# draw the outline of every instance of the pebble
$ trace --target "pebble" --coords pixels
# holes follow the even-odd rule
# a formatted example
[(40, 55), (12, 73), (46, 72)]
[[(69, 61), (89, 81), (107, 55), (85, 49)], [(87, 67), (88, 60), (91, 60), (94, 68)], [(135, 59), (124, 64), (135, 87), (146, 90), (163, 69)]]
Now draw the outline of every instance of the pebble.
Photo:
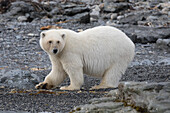
[(17, 39), (21, 39), (22, 37), (19, 35), (15, 36)]
[(0, 89), (4, 89), (6, 87), (4, 86), (0, 86)]
[(147, 65), (147, 66), (155, 64), (153, 63), (155, 62), (148, 59), (145, 59), (141, 61), (140, 64), (141, 65)]
[(119, 20), (125, 17), (123, 16), (117, 16), (118, 21)]
[(170, 48), (170, 39), (158, 39), (156, 42), (157, 45), (169, 46)]
[(152, 20), (150, 21), (154, 20), (157, 20), (159, 18), (155, 16), (149, 16), (148, 15), (147, 20)]
[(25, 16), (20, 16), (16, 19), (20, 22), (24, 22), (27, 21), (27, 17)]
[(60, 13), (59, 8), (57, 7), (55, 8), (50, 12), (52, 16), (53, 15), (56, 15)]
[(38, 37), (40, 35), (38, 34), (30, 33), (26, 35), (29, 35), (27, 36), (34, 37)]
[(94, 20), (99, 18), (100, 13), (100, 9), (98, 5), (96, 5), (94, 9), (93, 8), (91, 14), (90, 12), (90, 17)]
[(112, 20), (116, 19), (118, 15), (116, 14), (118, 13), (112, 13), (111, 16), (111, 20)]
[(0, 41), (3, 41), (5, 39), (1, 38), (0, 37)]
[(170, 58), (166, 58), (166, 59), (159, 60), (156, 65), (170, 65)]

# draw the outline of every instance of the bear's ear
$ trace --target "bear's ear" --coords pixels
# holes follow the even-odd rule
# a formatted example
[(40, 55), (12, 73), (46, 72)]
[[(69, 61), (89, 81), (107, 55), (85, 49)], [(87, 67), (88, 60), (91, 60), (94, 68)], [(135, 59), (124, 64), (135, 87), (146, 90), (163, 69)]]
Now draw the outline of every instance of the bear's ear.
[(43, 32), (41, 34), (42, 39), (43, 38), (47, 35)]
[(65, 38), (65, 34), (63, 34), (60, 36), (64, 39)]

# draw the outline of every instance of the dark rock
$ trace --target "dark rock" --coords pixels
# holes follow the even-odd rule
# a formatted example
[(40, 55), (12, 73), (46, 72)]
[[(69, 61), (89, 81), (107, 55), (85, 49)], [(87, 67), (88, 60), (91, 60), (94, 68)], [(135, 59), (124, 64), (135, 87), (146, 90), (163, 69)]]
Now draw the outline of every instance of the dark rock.
[(170, 39), (158, 39), (156, 42), (157, 45), (160, 46), (166, 46), (170, 47)]
[[(166, 107), (170, 105), (170, 101), (165, 103), (161, 102), (163, 100), (159, 101), (157, 97), (163, 94), (164, 94), (163, 87), (164, 87), (169, 84), (168, 82), (162, 83), (151, 83), (149, 84), (145, 82), (146, 83), (135, 83), (131, 84), (130, 82), (128, 83), (126, 83), (120, 84), (119, 89), (120, 92), (118, 93), (120, 94), (119, 97), (117, 98), (125, 98), (124, 101), (128, 101), (129, 99), (131, 100), (130, 104), (135, 103), (136, 107), (142, 104), (145, 106), (139, 106), (142, 107), (141, 110), (151, 112), (163, 112), (169, 109)], [(120, 97), (121, 94), (125, 93), (123, 94), (126, 94), (121, 96), (123, 97)], [(165, 100), (169, 100), (170, 98), (166, 98)], [(132, 96), (127, 96), (130, 95)], [(127, 98), (128, 100), (126, 100)]]
[(158, 39), (156, 42), (156, 46), (155, 47), (160, 49), (161, 50), (167, 50), (165, 51), (170, 52), (170, 39)]
[(98, 112), (103, 113), (107, 111), (110, 112), (114, 112), (120, 110), (120, 109), (123, 105), (123, 103), (121, 102), (117, 103), (119, 102), (115, 103), (117, 102), (106, 102), (98, 101), (98, 103), (86, 104), (87, 105), (78, 106), (74, 108), (75, 113), (82, 112), (80, 113), (84, 113), (88, 111), (89, 112), (95, 112), (93, 113)]
[(156, 16), (151, 16), (153, 15), (149, 16), (148, 16), (146, 20), (152, 20), (150, 21), (154, 20), (157, 20), (159, 18)]
[[(0, 112), (1, 113), (16, 113), (16, 111), (5, 110), (1, 111)], [(30, 112), (22, 111), (17, 111), (19, 113), (28, 113)]]
[(56, 15), (60, 13), (60, 11), (58, 7), (54, 8), (51, 12), (50, 11), (51, 15)]
[(2, 77), (0, 83), (4, 83), (8, 78), (6, 77)]
[[(40, 4), (35, 2), (21, 1), (15, 1), (17, 2), (12, 2), (11, 5), (6, 14), (2, 14), (6, 17), (18, 18), (19, 21), (29, 21), (29, 22), (36, 18), (41, 18), (45, 15), (49, 16), (48, 13), (49, 12), (51, 11), (51, 6), (50, 8), (45, 5)], [(19, 16), (21, 17), (18, 17)]]
[(157, 5), (157, 7), (161, 10), (163, 10), (161, 11), (165, 14), (168, 14), (169, 16), (170, 5), (169, 1), (168, 3), (166, 2), (164, 2)]
[(109, 2), (111, 3), (105, 2), (104, 6), (104, 10), (103, 8), (104, 12), (111, 13), (115, 13), (116, 11), (116, 13), (126, 10), (130, 8), (130, 5), (127, 3), (119, 3)]
[(90, 23), (90, 14), (87, 12), (83, 13), (81, 13), (74, 16), (73, 18), (79, 22), (82, 23)]
[(0, 13), (3, 13), (7, 11), (11, 4), (11, 0), (0, 0)]
[(98, 5), (97, 4), (93, 10), (92, 8), (92, 12), (90, 14), (91, 20), (98, 20), (100, 15), (100, 9)]
[(150, 0), (149, 4), (151, 8), (153, 8), (160, 3), (159, 0)]
[(111, 17), (111, 13), (106, 13), (108, 14), (102, 14), (102, 18), (107, 20), (108, 19), (112, 18)]
[(13, 69), (15, 70), (5, 70), (7, 71), (2, 70), (0, 73), (0, 85), (6, 85), (10, 87), (15, 87), (23, 89), (24, 88), (33, 88), (36, 82), (34, 81), (40, 81), (40, 78), (34, 74), (30, 74), (30, 71), (24, 70), (26, 71), (18, 69)]
[(65, 10), (64, 14), (70, 16), (71, 16), (75, 15), (79, 13), (88, 12), (89, 10), (89, 8), (87, 7), (77, 7), (73, 8), (70, 8)]
[(156, 65), (170, 65), (170, 58), (166, 58), (168, 59), (159, 60)]
[(141, 65), (147, 65), (150, 66), (148, 65), (153, 65), (154, 62), (148, 59), (145, 59), (141, 61), (140, 64)]
[(140, 12), (135, 12), (137, 13), (134, 12), (127, 15), (126, 17), (119, 19), (119, 24), (130, 24), (137, 25), (138, 21), (142, 21), (146, 20), (147, 17), (152, 14), (152, 11), (142, 12), (144, 11)]
[(82, 0), (80, 1), (88, 5), (97, 5), (103, 3), (103, 0)]
[[(11, 5), (10, 9), (8, 10), (13, 11), (14, 11), (12, 15), (18, 15), (18, 13), (25, 13), (23, 14), (30, 12), (32, 12), (34, 9), (34, 7), (30, 4), (23, 1), (15, 1), (17, 2), (13, 2)], [(18, 10), (18, 8), (19, 8), (19, 9)], [(16, 9), (17, 9), (17, 10), (16, 11)]]
[(104, 0), (104, 2), (109, 2), (107, 3), (115, 2), (113, 3), (125, 2), (129, 2), (129, 0)]
[(133, 42), (138, 43), (154, 43), (158, 40), (157, 39), (161, 38), (159, 39), (165, 39), (169, 37), (170, 37), (169, 27), (155, 27), (157, 28), (142, 26), (129, 25), (126, 25), (122, 26), (115, 26), (117, 27), (123, 31), (131, 38)]

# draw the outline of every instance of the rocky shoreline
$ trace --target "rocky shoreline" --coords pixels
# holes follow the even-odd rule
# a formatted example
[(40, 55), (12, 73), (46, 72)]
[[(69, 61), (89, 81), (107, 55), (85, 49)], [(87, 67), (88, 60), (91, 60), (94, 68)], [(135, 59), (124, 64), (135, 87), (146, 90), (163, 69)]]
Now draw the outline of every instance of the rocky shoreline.
[(169, 113), (170, 111), (170, 107), (169, 109), (170, 103), (170, 99), (169, 95), (170, 87), (170, 82), (155, 83), (139, 82), (124, 82), (119, 84), (118, 89), (110, 91), (105, 97), (101, 98), (95, 98), (89, 101), (89, 104), (87, 104), (75, 107), (73, 111), (71, 112), (79, 113), (83, 113), (87, 112), (92, 113), (107, 113), (105, 112), (114, 113)]
[[(0, 0), (0, 112), (11, 112), (57, 112), (61, 113), (68, 112), (111, 112), (120, 113), (124, 112), (129, 113), (143, 112), (139, 110), (144, 110), (144, 112), (164, 113), (168, 113), (170, 109), (166, 106), (170, 106), (169, 92), (170, 72), (170, 31), (169, 33), (170, 25), (170, 2), (167, 0), (161, 0), (157, 1), (153, 0), (92, 0), (63, 0), (53, 1), (37, 0), (29, 1), (25, 0), (21, 1), (17, 0)], [(117, 89), (110, 89), (90, 91), (89, 88), (99, 83), (100, 79), (85, 76), (85, 83), (80, 91), (61, 91), (58, 89), (46, 91), (42, 90), (35, 90), (34, 87), (37, 83), (43, 81), (44, 77), (51, 71), (51, 65), (48, 56), (39, 46), (39, 33), (43, 30), (54, 28), (58, 29), (63, 28), (71, 29), (80, 33), (82, 30), (101, 25), (108, 25), (116, 27), (120, 29), (126, 33), (136, 45), (136, 55), (126, 72), (122, 77), (120, 87)], [(69, 80), (67, 79), (60, 86), (69, 84)]]

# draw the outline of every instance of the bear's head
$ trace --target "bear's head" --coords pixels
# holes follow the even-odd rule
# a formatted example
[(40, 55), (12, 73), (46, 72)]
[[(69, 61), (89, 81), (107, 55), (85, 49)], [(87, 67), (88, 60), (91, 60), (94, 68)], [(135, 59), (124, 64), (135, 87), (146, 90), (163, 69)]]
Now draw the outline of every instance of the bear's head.
[(67, 35), (59, 30), (53, 29), (52, 29), (50, 30), (49, 30), (41, 32), (40, 37), (40, 45), (42, 49), (46, 52), (51, 55), (56, 55), (62, 51), (65, 45), (65, 35)]

